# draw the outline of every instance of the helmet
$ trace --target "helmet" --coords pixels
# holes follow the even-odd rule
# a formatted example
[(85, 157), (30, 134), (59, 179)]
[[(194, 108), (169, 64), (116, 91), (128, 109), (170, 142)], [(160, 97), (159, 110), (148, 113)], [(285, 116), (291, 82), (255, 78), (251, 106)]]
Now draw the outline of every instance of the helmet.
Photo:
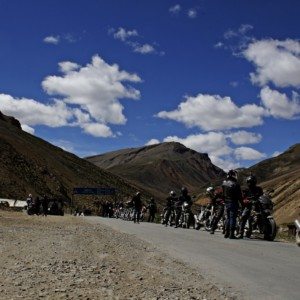
[(188, 193), (188, 189), (186, 187), (182, 187), (181, 190), (182, 195), (183, 194), (187, 194)]
[(175, 197), (176, 195), (175, 191), (171, 190), (173, 191), (170, 191), (169, 195), (172, 197)]
[(237, 172), (234, 170), (229, 170), (227, 174), (227, 179), (228, 177), (232, 177), (236, 178), (237, 176)]
[(139, 196), (141, 194), (138, 190), (138, 192), (136, 192), (136, 196)]
[(251, 175), (246, 178), (246, 182), (248, 186), (255, 186), (257, 182), (257, 180), (255, 176), (253, 175)]
[(215, 190), (214, 187), (211, 186), (206, 189), (206, 194), (208, 195), (212, 195), (213, 194)]
[(32, 193), (31, 195), (30, 193), (28, 197), (32, 197)]

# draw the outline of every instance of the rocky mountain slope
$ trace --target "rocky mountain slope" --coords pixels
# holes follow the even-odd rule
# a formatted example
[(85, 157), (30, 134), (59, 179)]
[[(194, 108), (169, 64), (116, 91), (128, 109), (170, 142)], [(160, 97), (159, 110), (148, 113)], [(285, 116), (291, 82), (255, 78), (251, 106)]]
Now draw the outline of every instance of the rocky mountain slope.
[(132, 186), (119, 177), (97, 167), (85, 160), (63, 150), (41, 139), (22, 131), (20, 124), (16, 119), (0, 114), (0, 198), (14, 198), (21, 199), (30, 193), (37, 195), (47, 194), (62, 198), (69, 201), (74, 187), (113, 187), (117, 188), (120, 197), (126, 196), (136, 191)]
[(259, 183), (264, 189), (274, 189), (273, 200), (275, 203), (275, 217), (278, 223), (281, 224), (293, 222), (295, 218), (300, 216), (300, 144), (296, 144), (283, 153), (276, 157), (265, 160), (241, 172), (241, 176), (244, 174), (250, 174), (251, 172), (256, 175)]
[(192, 194), (197, 194), (203, 185), (224, 177), (224, 171), (212, 164), (207, 154), (202, 154), (188, 148), (179, 143), (173, 142), (169, 143), (164, 143), (138, 148), (125, 149), (86, 158), (88, 161), (100, 167), (120, 176), (125, 179), (142, 188), (158, 198), (164, 199), (170, 190), (180, 190), (181, 186), (186, 186)]

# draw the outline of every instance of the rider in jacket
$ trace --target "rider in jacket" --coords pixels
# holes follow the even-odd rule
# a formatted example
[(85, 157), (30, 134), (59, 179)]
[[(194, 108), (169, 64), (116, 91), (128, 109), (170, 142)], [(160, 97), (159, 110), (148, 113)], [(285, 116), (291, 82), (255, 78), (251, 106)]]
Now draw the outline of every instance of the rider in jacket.
[(176, 193), (174, 191), (170, 191), (169, 195), (166, 199), (166, 205), (164, 210), (165, 212), (165, 216), (164, 223), (166, 227), (167, 227), (169, 220), (170, 217), (173, 209), (174, 209), (175, 202), (177, 201)]
[(211, 224), (211, 229), (210, 234), (214, 234), (214, 232), (217, 228), (217, 226), (224, 213), (224, 201), (222, 191), (222, 189), (217, 189), (216, 191), (213, 187), (209, 187), (208, 189), (207, 187), (207, 194), (210, 198), (211, 200), (211, 204), (213, 207), (214, 215)]
[(240, 233), (238, 237), (238, 238), (242, 239), (244, 236), (244, 229), (247, 221), (249, 218), (249, 232), (252, 232), (252, 223), (250, 219), (252, 209), (253, 209), (258, 200), (261, 195), (263, 195), (263, 189), (259, 186), (257, 186), (257, 180), (255, 176), (251, 174), (250, 176), (246, 178), (247, 188), (243, 193), (243, 207), (244, 207), (241, 219)]
[(182, 187), (181, 192), (181, 194), (178, 199), (175, 203), (176, 215), (175, 224), (175, 228), (177, 228), (179, 224), (179, 221), (181, 216), (182, 210), (182, 206), (184, 202), (189, 202), (187, 203), (192, 204), (192, 200), (190, 196), (188, 195), (188, 191), (186, 187)]
[(223, 182), (222, 186), (223, 194), (225, 205), (227, 219), (226, 221), (224, 238), (236, 239), (234, 234), (236, 226), (236, 221), (239, 205), (239, 203), (242, 203), (242, 194), (241, 189), (236, 177), (237, 173), (233, 170), (230, 170), (227, 174), (227, 178)]

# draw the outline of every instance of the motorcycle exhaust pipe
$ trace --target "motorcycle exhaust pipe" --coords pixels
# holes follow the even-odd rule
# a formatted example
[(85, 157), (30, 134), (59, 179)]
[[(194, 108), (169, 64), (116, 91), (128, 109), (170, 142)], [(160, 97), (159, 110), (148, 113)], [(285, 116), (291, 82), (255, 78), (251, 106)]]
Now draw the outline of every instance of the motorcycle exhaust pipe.
[(300, 231), (300, 224), (299, 220), (296, 219), (295, 222), (294, 222), (298, 232)]

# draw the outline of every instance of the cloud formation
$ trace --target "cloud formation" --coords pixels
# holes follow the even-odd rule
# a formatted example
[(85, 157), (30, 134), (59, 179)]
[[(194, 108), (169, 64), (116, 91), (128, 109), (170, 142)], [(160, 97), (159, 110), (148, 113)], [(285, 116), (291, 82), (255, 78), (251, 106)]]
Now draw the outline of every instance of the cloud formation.
[(299, 94), (295, 92), (292, 93), (292, 99), (289, 99), (285, 93), (281, 93), (276, 90), (273, 90), (268, 87), (264, 87), (260, 93), (260, 97), (264, 106), (267, 110), (269, 114), (276, 118), (290, 119), (294, 119), (299, 116), (300, 112), (300, 101)]
[(138, 36), (138, 34), (137, 30), (133, 29), (134, 30), (126, 30), (125, 28), (119, 27), (118, 30), (110, 29), (112, 34), (114, 38), (120, 40), (124, 42), (129, 38)]
[[(187, 147), (192, 149), (201, 153), (207, 153), (214, 164), (225, 170), (234, 169), (240, 167), (240, 161), (247, 160), (257, 160), (265, 157), (266, 155), (252, 148), (246, 147), (241, 147), (235, 148), (230, 142), (236, 145), (242, 145), (258, 143), (261, 141), (261, 135), (245, 131), (238, 131), (236, 132), (227, 133), (219, 132), (213, 132), (194, 134), (189, 135), (185, 137), (169, 136), (163, 139), (163, 142), (177, 142), (181, 143)], [(152, 139), (145, 144), (148, 145), (156, 144), (160, 142), (158, 139)]]
[(115, 136), (108, 124), (115, 124), (121, 125), (126, 123), (126, 118), (123, 112), (123, 106), (119, 101), (124, 98), (136, 100), (140, 99), (140, 91), (127, 84), (141, 82), (141, 78), (136, 74), (120, 70), (119, 66), (115, 64), (111, 65), (107, 63), (100, 56), (95, 55), (90, 63), (85, 66), (81, 66), (72, 62), (62, 62), (58, 64), (62, 75), (49, 76), (44, 79), (42, 83), (43, 88), (47, 94), (57, 97), (46, 104), (32, 99), (24, 98), (15, 98), (9, 95), (4, 94), (0, 94), (0, 110), (7, 114), (17, 117), (27, 131), (33, 128), (30, 126), (41, 125), (52, 127), (70, 126), (82, 128), (85, 133), (98, 137), (106, 137)]
[(263, 135), (245, 131), (241, 130), (243, 131), (238, 131), (227, 135), (235, 145), (239, 145), (254, 144), (258, 143), (262, 140), (262, 136)]
[(188, 10), (187, 13), (188, 17), (192, 19), (196, 18), (197, 16), (197, 10), (193, 8), (192, 8)]
[(177, 5), (172, 6), (169, 8), (169, 12), (172, 14), (178, 14), (181, 10), (181, 6), (179, 4), (175, 4)]
[(266, 157), (266, 154), (260, 152), (252, 148), (248, 147), (240, 147), (236, 149), (235, 148), (234, 153), (236, 159), (241, 160), (258, 160)]
[(263, 40), (251, 42), (243, 52), (244, 57), (254, 65), (256, 69), (254, 73), (250, 73), (250, 78), (253, 84), (263, 86), (269, 83), (273, 83), (277, 87), (291, 87), (300, 88), (300, 41), (298, 40), (287, 39), (282, 41), (271, 39), (265, 39)]
[(247, 104), (239, 107), (232, 101), (230, 97), (222, 97), (218, 95), (199, 94), (194, 97), (187, 97), (185, 101), (180, 103), (177, 109), (168, 112), (163, 110), (156, 115), (160, 118), (174, 120), (184, 124), (188, 127), (198, 127), (205, 131), (216, 130), (222, 130), (236, 128), (243, 128), (256, 126), (263, 124), (263, 117), (265, 114), (265, 110), (261, 107), (254, 104)]
[(131, 48), (133, 52), (145, 55), (146, 54), (157, 54), (161, 55), (164, 53), (158, 51), (155, 46), (150, 44), (151, 43), (142, 43), (136, 39), (140, 37), (140, 36), (137, 30), (135, 29), (129, 30), (122, 27), (119, 27), (117, 30), (113, 28), (108, 29), (108, 34), (113, 36), (115, 40), (116, 39), (119, 40), (127, 45)]
[(145, 146), (156, 145), (154, 144), (158, 144), (161, 142), (157, 139), (151, 139), (145, 144)]
[(60, 36), (53, 36), (52, 35), (45, 37), (43, 40), (45, 43), (57, 45), (60, 41)]

